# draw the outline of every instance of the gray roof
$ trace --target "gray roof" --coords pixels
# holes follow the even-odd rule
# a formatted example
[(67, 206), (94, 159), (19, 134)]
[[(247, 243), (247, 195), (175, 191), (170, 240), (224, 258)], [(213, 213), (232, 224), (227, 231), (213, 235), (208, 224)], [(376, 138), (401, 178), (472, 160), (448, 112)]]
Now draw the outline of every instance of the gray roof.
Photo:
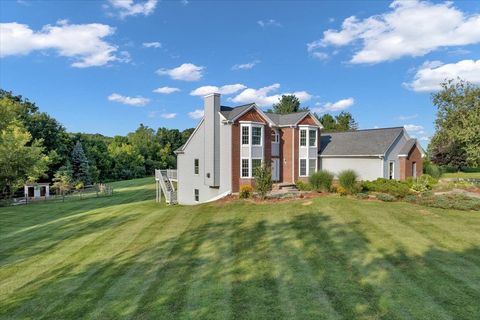
[[(309, 113), (309, 111), (304, 111), (302, 112), (290, 113), (286, 114), (264, 113), (270, 120), (273, 123), (278, 126), (283, 126), (294, 125)], [(228, 120), (233, 120), (245, 111), (254, 105), (253, 103), (243, 105), (234, 107), (221, 106), (220, 113)]]
[(401, 155), (405, 154), (408, 155), (413, 146), (416, 144), (416, 139), (409, 139), (402, 148), (399, 152), (400, 156)]
[(363, 130), (343, 132), (321, 132), (321, 150), (318, 152), (323, 156), (348, 156), (371, 155), (381, 155), (385, 154), (388, 148), (393, 144), (396, 139), (403, 131), (403, 127), (395, 127), (391, 128), (387, 128)]

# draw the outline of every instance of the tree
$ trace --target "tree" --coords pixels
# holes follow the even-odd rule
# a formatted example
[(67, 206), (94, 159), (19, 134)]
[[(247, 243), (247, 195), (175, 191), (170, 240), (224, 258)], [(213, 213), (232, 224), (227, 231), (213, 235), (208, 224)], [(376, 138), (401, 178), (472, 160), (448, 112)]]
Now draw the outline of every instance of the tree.
[(300, 105), (300, 100), (294, 95), (283, 95), (281, 96), (283, 97), (279, 98), (279, 102), (273, 105), (273, 110), (269, 110), (269, 112), (273, 112), (278, 114), (282, 114), (291, 113), (302, 111), (306, 111), (309, 109), (307, 108), (302, 108)]
[(91, 182), (88, 159), (85, 155), (81, 142), (77, 141), (72, 152), (72, 165), (73, 177), (76, 182), (81, 182), (85, 185), (89, 185)]
[(254, 174), (256, 189), (262, 198), (264, 200), (267, 194), (272, 188), (272, 180), (271, 169), (268, 165), (263, 165), (256, 168), (255, 169)]
[(435, 124), (436, 131), (429, 146), (429, 152), (432, 162), (441, 165), (446, 165), (453, 166), (459, 169), (464, 166), (480, 166), (480, 87), (459, 79), (455, 80), (451, 79), (444, 81), (441, 85), (442, 89), (438, 92), (432, 95), (433, 104), (438, 108)]
[(327, 113), (323, 114), (321, 117), (315, 113), (316, 118), (323, 124), (325, 131), (336, 132), (347, 131), (358, 130), (358, 124), (354, 119), (352, 114), (348, 112), (343, 111), (335, 117)]
[(52, 189), (53, 188), (58, 194), (62, 195), (62, 199), (64, 200), (65, 194), (72, 189), (72, 175), (71, 168), (65, 166), (61, 168), (54, 174)]
[(336, 131), (337, 129), (337, 124), (335, 118), (331, 115), (327, 113), (326, 113), (321, 116), (321, 117), (316, 114), (315, 115), (319, 121), (320, 121), (323, 126), (325, 131)]

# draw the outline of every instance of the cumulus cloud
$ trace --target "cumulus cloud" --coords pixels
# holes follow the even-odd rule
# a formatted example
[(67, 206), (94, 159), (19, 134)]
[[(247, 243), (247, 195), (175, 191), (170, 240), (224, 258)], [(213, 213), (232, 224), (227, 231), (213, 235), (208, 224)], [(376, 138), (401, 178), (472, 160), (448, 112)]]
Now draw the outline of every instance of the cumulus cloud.
[(136, 106), (143, 106), (147, 104), (150, 100), (150, 99), (139, 96), (134, 97), (124, 96), (117, 93), (114, 93), (107, 97), (109, 101), (116, 102), (127, 105)]
[(362, 20), (354, 16), (349, 17), (343, 21), (341, 30), (330, 29), (324, 32), (322, 39), (307, 44), (308, 51), (315, 52), (329, 46), (342, 46), (360, 43), (360, 48), (351, 59), (351, 63), (375, 63), (398, 59), (405, 56), (422, 56), (441, 47), (450, 47), (480, 43), (480, 13), (468, 15), (453, 6), (453, 2), (446, 2), (437, 4), (427, 1), (410, 0), (412, 1), (393, 1), (390, 6), (391, 10), (385, 13), (368, 17)]
[(261, 20), (257, 21), (257, 24), (261, 26), (262, 28), (269, 27), (279, 27), (283, 26), (277, 21), (273, 19), (269, 19), (267, 20)]
[(235, 93), (246, 88), (246, 86), (242, 84), (233, 84), (229, 85), (225, 85), (221, 87), (213, 86), (203, 86), (196, 89), (190, 92), (190, 95), (195, 96), (204, 96), (213, 93), (221, 93), (219, 94), (227, 95)]
[(147, 16), (154, 12), (158, 1), (156, 0), (152, 0), (140, 1), (136, 2), (133, 0), (108, 0), (112, 8), (118, 11), (119, 17), (124, 18), (128, 16), (144, 15)]
[(312, 97), (312, 95), (305, 91), (299, 91), (291, 93), (286, 92), (281, 94), (270, 94), (275, 91), (276, 91), (280, 88), (280, 84), (276, 83), (269, 86), (257, 89), (249, 88), (242, 91), (242, 92), (231, 99), (230, 100), (236, 103), (241, 103), (241, 104), (254, 102), (260, 106), (270, 106), (278, 102), (282, 95), (287, 95), (294, 94), (302, 102), (309, 101)]
[(175, 80), (190, 81), (196, 81), (200, 80), (203, 76), (203, 72), (205, 67), (201, 66), (197, 66), (191, 63), (184, 63), (178, 67), (170, 69), (159, 69), (155, 72), (159, 75), (166, 75)]
[(424, 63), (417, 71), (413, 80), (409, 83), (403, 83), (408, 88), (418, 92), (429, 92), (438, 90), (441, 88), (440, 84), (446, 79), (455, 79), (460, 78), (475, 84), (480, 84), (480, 60), (463, 60), (456, 63), (444, 64), (437, 61)]
[(180, 90), (179, 88), (171, 87), (165, 86), (167, 87), (160, 87), (156, 89), (153, 90), (153, 92), (163, 94), (170, 94), (175, 92), (179, 92)]
[(259, 60), (255, 60), (253, 61), (248, 63), (240, 64), (235, 64), (233, 67), (232, 65), (232, 70), (246, 70), (251, 69), (260, 62)]
[(188, 113), (188, 116), (193, 119), (196, 120), (201, 119), (204, 115), (204, 110), (198, 109)]
[(354, 104), (354, 98), (350, 97), (351, 98), (342, 99), (337, 101), (333, 103), (332, 102), (322, 103), (317, 104), (317, 107), (312, 109), (313, 112), (323, 113), (330, 112), (336, 112), (344, 110), (350, 107)]
[(410, 124), (405, 124), (404, 127), (409, 133), (418, 134), (425, 134), (424, 129), (424, 127), (420, 125)]
[(164, 119), (171, 119), (175, 118), (177, 114), (175, 113), (164, 113), (160, 114), (160, 117)]
[(114, 55), (118, 48), (103, 39), (115, 33), (115, 28), (102, 24), (95, 23), (89, 24), (71, 24), (66, 20), (59, 20), (56, 25), (45, 25), (38, 31), (34, 31), (27, 25), (14, 22), (0, 24), (0, 36), (1, 40), (0, 51), (0, 57), (4, 57), (12, 55), (25, 55), (35, 51), (41, 51), (54, 50), (58, 55), (71, 58), (75, 61), (70, 65), (79, 68), (83, 68), (97, 66), (101, 66), (114, 61), (126, 62), (125, 56), (129, 56), (128, 52), (124, 51), (118, 56)]
[(143, 45), (143, 47), (148, 48), (161, 48), (161, 46), (162, 46), (160, 42), (145, 42), (141, 45)]

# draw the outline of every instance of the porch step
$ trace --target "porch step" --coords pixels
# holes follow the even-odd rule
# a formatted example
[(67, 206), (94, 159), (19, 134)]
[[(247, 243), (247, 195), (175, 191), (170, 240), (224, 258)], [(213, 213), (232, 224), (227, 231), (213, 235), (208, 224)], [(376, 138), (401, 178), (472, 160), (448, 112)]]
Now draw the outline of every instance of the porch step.
[(297, 191), (296, 185), (291, 183), (274, 183), (272, 186), (272, 190), (274, 191), (278, 190), (287, 191)]

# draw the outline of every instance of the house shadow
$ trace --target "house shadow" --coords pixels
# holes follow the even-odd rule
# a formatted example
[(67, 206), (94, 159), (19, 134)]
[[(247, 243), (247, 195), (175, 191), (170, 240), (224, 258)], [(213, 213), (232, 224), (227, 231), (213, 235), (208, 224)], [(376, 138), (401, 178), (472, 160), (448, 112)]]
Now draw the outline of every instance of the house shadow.
[[(173, 319), (177, 318), (200, 319), (226, 318), (239, 319), (339, 319), (373, 318), (384, 319), (408, 318), (427, 319), (472, 319), (480, 317), (480, 275), (478, 265), (470, 260), (480, 255), (480, 248), (476, 246), (460, 252), (432, 248), (420, 255), (413, 256), (402, 249), (390, 252), (373, 252), (370, 243), (357, 223), (338, 223), (320, 212), (294, 215), (290, 220), (269, 221), (262, 219), (254, 223), (238, 217), (222, 221), (193, 222), (182, 232), (159, 242), (152, 241), (158, 234), (151, 232), (131, 241), (115, 255), (103, 261), (87, 264), (78, 272), (74, 263), (68, 263), (57, 269), (46, 271), (31, 288), (26, 286), (18, 290), (3, 305), (0, 317), (41, 317), (63, 319), (72, 318), (129, 319)], [(142, 250), (135, 250), (142, 244)]]

